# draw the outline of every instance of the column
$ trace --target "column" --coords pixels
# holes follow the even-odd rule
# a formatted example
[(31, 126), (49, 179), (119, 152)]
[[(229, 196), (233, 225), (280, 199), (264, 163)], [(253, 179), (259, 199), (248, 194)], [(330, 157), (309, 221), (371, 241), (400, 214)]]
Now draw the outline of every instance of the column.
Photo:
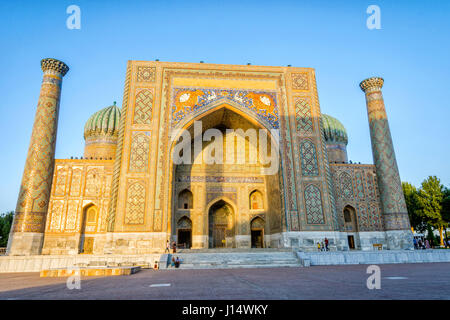
[(376, 167), (376, 171), (385, 231), (386, 231), (388, 249), (403, 249), (412, 248), (413, 244), (411, 229), (397, 164), (389, 126), (383, 98), (381, 90), (384, 80), (378, 77), (372, 77), (361, 82), (360, 87), (365, 93), (374, 163)]
[(56, 138), (62, 79), (69, 69), (67, 65), (55, 59), (48, 58), (41, 61), (41, 67), (44, 74), (31, 137), (16, 208), (14, 220), (9, 239), (7, 251), (9, 255), (33, 255), (41, 253), (44, 236), (44, 232), (53, 176)]

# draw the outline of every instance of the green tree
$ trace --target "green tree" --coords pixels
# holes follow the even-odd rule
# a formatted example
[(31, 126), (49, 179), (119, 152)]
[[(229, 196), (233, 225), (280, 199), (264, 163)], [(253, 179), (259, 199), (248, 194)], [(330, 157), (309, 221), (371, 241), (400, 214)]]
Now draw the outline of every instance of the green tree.
[(404, 195), (408, 213), (411, 225), (416, 231), (422, 233), (426, 230), (427, 226), (426, 222), (423, 217), (419, 203), (418, 195), (418, 191), (415, 186), (407, 182), (402, 182), (402, 187)]
[(6, 213), (0, 214), (0, 247), (6, 247), (7, 245), (9, 234), (13, 220), (14, 213), (15, 212), (11, 211)]
[(442, 208), (444, 197), (444, 187), (436, 176), (430, 176), (422, 182), (421, 187), (418, 192), (418, 203), (420, 207), (420, 212), (423, 217), (425, 222), (434, 228), (440, 230), (447, 225), (442, 216)]

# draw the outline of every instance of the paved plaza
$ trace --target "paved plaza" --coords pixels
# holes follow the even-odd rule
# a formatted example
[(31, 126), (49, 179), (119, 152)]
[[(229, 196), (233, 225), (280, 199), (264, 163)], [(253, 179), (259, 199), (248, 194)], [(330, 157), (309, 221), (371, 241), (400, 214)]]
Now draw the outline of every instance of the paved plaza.
[(426, 263), (424, 264), (399, 264), (381, 265), (381, 289), (368, 289), (366, 285), (367, 279), (370, 275), (366, 273), (368, 265), (326, 266), (318, 266), (307, 268), (269, 268), (247, 269), (172, 270), (145, 270), (130, 276), (96, 277), (81, 278), (81, 289), (68, 290), (66, 283), (67, 278), (40, 278), (38, 273), (18, 273), (0, 274), (0, 299), (5, 300), (28, 299), (168, 299), (318, 299), (422, 299), (450, 299), (450, 263)]

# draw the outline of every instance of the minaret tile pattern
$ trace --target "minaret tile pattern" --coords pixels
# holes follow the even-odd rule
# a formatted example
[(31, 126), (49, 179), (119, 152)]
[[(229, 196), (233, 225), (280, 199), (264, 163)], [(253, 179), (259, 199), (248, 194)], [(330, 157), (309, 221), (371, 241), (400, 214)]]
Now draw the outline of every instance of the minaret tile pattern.
[(56, 138), (62, 79), (69, 69), (67, 65), (55, 59), (49, 58), (41, 60), (41, 67), (44, 73), (30, 142), (15, 213), (11, 236), (8, 245), (8, 255), (24, 255), (39, 254), (42, 246), (42, 242), (46, 219), (53, 175)]
[(399, 238), (395, 237), (391, 239), (388, 234), (388, 247), (391, 249), (397, 249), (412, 246), (412, 239), (409, 239), (410, 229), (410, 224), (398, 169), (386, 112), (381, 89), (384, 82), (383, 78), (373, 77), (365, 80), (360, 83), (360, 87), (365, 93), (374, 163), (376, 168), (378, 184), (385, 228), (386, 232), (393, 231), (405, 231), (404, 235)]

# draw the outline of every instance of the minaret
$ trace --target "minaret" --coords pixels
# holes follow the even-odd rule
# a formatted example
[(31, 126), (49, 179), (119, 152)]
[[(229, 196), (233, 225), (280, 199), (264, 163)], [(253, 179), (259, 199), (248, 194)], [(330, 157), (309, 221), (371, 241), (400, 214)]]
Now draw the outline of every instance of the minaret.
[(405, 249), (413, 247), (413, 242), (411, 229), (405, 201), (403, 193), (393, 145), (383, 98), (381, 90), (384, 80), (378, 77), (372, 77), (361, 82), (360, 87), (365, 93), (370, 130), (373, 156), (377, 177), (384, 223), (387, 239), (387, 243), (388, 249)]
[(41, 67), (44, 73), (27, 156), (13, 223), (10, 234), (7, 251), (9, 255), (31, 255), (40, 254), (43, 242), (44, 232), (53, 175), (56, 138), (62, 79), (69, 69), (67, 65), (55, 59), (48, 58), (41, 60)]

